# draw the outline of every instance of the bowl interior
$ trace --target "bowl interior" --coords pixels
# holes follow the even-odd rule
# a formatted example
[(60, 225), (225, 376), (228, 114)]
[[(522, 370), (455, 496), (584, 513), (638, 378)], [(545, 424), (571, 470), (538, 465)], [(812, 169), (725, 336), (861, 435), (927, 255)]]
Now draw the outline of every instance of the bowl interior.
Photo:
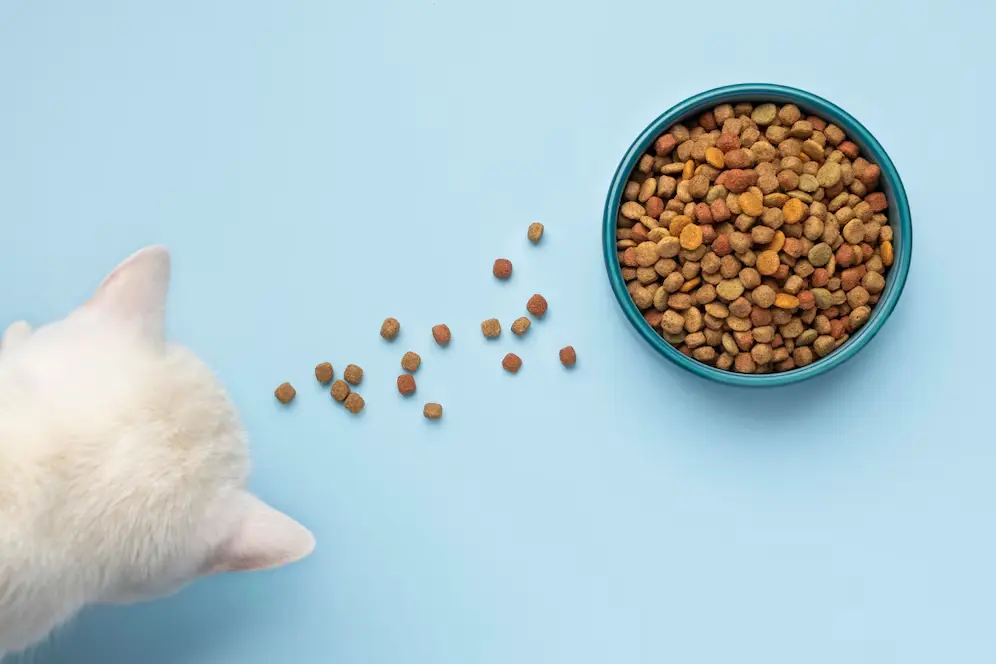
[[(603, 222), (603, 241), (606, 265), (613, 291), (625, 314), (640, 336), (668, 359), (700, 376), (729, 384), (767, 386), (783, 385), (807, 379), (838, 366), (852, 357), (878, 332), (895, 307), (905, 285), (911, 256), (912, 234), (910, 214), (907, 197), (897, 170), (883, 148), (867, 129), (845, 111), (827, 100), (802, 90), (771, 84), (741, 84), (707, 91), (683, 101), (660, 116), (646, 128), (631, 146), (615, 173), (607, 199)], [(667, 342), (648, 325), (631, 299), (622, 276), (615, 247), (616, 218), (624, 187), (641, 156), (647, 151), (658, 136), (672, 126), (720, 104), (739, 102), (795, 103), (806, 115), (815, 115), (842, 128), (849, 139), (859, 146), (863, 156), (880, 167), (882, 172), (880, 188), (889, 199), (888, 222), (893, 231), (894, 262), (886, 274), (886, 286), (865, 325), (837, 350), (805, 367), (785, 372), (768, 374), (742, 374), (718, 369), (685, 356)]]

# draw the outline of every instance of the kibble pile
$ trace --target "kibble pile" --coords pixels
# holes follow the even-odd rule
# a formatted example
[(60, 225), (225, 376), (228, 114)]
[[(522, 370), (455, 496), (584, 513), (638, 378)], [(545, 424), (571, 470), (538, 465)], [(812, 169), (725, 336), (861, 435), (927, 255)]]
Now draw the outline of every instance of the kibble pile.
[(630, 295), (646, 322), (682, 353), (720, 369), (748, 373), (784, 372), (807, 365), (841, 347), (868, 319), (886, 285), (886, 275), (894, 257), (886, 194), (879, 190), (881, 169), (861, 156), (858, 146), (838, 127), (814, 116), (805, 117), (795, 104), (723, 104), (698, 116), (691, 127), (678, 123), (656, 139), (650, 151), (642, 156), (625, 188), (618, 215), (617, 244), (619, 265)]
[[(334, 401), (340, 403), (351, 413), (358, 414), (363, 410), (365, 403), (362, 397), (352, 389), (362, 382), (364, 374), (362, 368), (353, 364), (348, 365), (343, 373), (343, 379), (333, 381), (335, 374), (333, 364), (323, 361), (314, 368), (316, 380), (323, 385), (331, 384), (330, 395)], [(401, 358), (400, 365), (404, 372), (396, 378), (398, 393), (405, 398), (416, 392), (417, 386), (414, 375), (421, 367), (422, 359), (415, 351), (407, 351)], [(385, 341), (394, 342), (401, 332), (401, 323), (396, 319), (390, 316), (381, 324), (380, 335)], [(534, 294), (525, 305), (527, 312), (537, 319), (542, 318), (546, 312), (548, 304), (542, 295)], [(511, 261), (501, 258), (495, 261), (492, 270), (494, 277), (503, 281), (511, 278), (513, 269)], [(432, 339), (441, 347), (447, 347), (451, 340), (451, 329), (443, 323), (431, 328)], [(287, 405), (295, 399), (296, 391), (290, 383), (282, 383), (273, 394), (281, 404)], [(487, 319), (481, 323), (482, 335), (493, 340), (501, 335), (501, 325), (499, 319)], [(502, 361), (502, 366), (508, 373), (516, 374), (522, 366), (522, 359), (514, 353), (508, 353)], [(439, 403), (429, 402), (423, 406), (423, 417), (432, 420), (441, 419), (444, 409)], [(572, 346), (565, 346), (559, 353), (561, 363), (569, 369), (576, 363), (576, 354)], [(537, 222), (530, 225), (527, 231), (527, 238), (534, 244), (538, 244), (543, 236), (544, 226)], [(516, 336), (522, 336), (530, 328), (531, 322), (528, 317), (520, 317), (512, 323), (511, 327)]]

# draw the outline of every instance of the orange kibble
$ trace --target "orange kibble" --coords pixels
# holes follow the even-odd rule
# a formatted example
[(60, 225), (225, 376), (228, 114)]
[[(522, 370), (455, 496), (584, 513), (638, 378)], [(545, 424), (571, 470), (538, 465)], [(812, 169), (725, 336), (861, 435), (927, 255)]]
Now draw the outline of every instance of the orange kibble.
[(792, 224), (799, 223), (802, 219), (805, 213), (805, 205), (800, 199), (793, 198), (786, 202), (782, 209), (785, 223)]
[(708, 147), (705, 152), (705, 156), (707, 163), (715, 168), (720, 169), (724, 168), (725, 164), (724, 153), (718, 147)]
[(776, 295), (774, 306), (780, 309), (793, 309), (798, 308), (800, 303), (798, 297), (785, 293), (780, 293)]
[(777, 251), (770, 250), (766, 250), (758, 254), (755, 267), (761, 275), (770, 276), (776, 273), (780, 265), (780, 260)]
[(779, 230), (775, 232), (772, 242), (765, 248), (776, 253), (780, 251), (783, 247), (785, 243), (786, 237), (782, 231)]
[(682, 173), (682, 180), (688, 180), (692, 178), (694, 174), (695, 167), (695, 163), (692, 159), (685, 162)]
[(755, 192), (749, 191), (739, 194), (738, 201), (744, 213), (752, 217), (757, 217), (761, 215), (763, 211), (763, 198)]
[(692, 223), (692, 219), (688, 216), (682, 215), (673, 216), (669, 226), (669, 234), (673, 237), (679, 237), (685, 227)]
[(692, 279), (685, 282), (679, 289), (681, 293), (688, 293), (693, 290), (700, 285), (701, 281), (701, 277), (696, 277)]
[(681, 247), (686, 250), (693, 251), (701, 246), (703, 239), (701, 227), (694, 224), (689, 224), (684, 227), (681, 232), (679, 238)]
[(880, 255), (884, 266), (891, 266), (894, 260), (894, 249), (891, 241), (884, 241), (880, 247)]

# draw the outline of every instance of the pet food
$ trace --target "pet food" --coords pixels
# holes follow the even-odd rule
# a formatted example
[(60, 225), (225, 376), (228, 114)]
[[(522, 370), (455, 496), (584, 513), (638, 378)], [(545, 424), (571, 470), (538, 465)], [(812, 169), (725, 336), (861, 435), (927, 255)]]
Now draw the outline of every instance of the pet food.
[(274, 393), (278, 401), (282, 404), (288, 404), (296, 397), (296, 389), (289, 383), (286, 382), (277, 387)]
[(358, 365), (350, 364), (345, 368), (343, 375), (344, 379), (350, 384), (355, 386), (361, 383), (363, 376), (363, 370)]
[(315, 368), (315, 374), (317, 381), (324, 385), (329, 383), (333, 380), (334, 372), (333, 365), (328, 362), (319, 363)]
[(417, 371), (420, 367), (421, 359), (417, 353), (410, 351), (404, 354), (401, 361), (401, 365), (404, 370), (412, 373)]

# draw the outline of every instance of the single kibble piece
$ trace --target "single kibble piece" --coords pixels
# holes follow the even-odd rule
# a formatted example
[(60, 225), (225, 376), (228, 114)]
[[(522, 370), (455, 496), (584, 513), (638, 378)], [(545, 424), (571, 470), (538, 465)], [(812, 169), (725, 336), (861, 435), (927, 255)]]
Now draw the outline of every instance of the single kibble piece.
[(542, 318), (546, 312), (548, 307), (546, 299), (542, 295), (536, 294), (527, 301), (527, 311), (535, 317)]
[(883, 169), (867, 160), (842, 129), (816, 116), (804, 116), (798, 106), (759, 99), (746, 103), (720, 105), (667, 129), (639, 159), (619, 203), (616, 234), (619, 268), (631, 299), (650, 328), (685, 355), (723, 370), (754, 374), (790, 371), (833, 353), (870, 319), (886, 287), (896, 251), (892, 244), (896, 237), (888, 218), (893, 207), (883, 188)]
[(395, 318), (388, 318), (383, 321), (380, 333), (383, 338), (389, 341), (393, 341), (398, 336), (400, 329), (400, 324)]
[(324, 385), (330, 383), (334, 376), (334, 372), (333, 365), (328, 362), (319, 363), (315, 368), (315, 374), (317, 381)]
[(531, 322), (529, 318), (525, 317), (521, 317), (512, 322), (511, 329), (514, 334), (521, 337), (530, 328)]
[(363, 376), (363, 369), (356, 365), (350, 364), (345, 368), (343, 375), (345, 380), (352, 385), (358, 385), (361, 383)]
[(426, 419), (439, 419), (442, 417), (443, 409), (441, 405), (437, 403), (425, 403), (423, 410), (423, 414)]
[(506, 259), (502, 258), (495, 260), (493, 268), (493, 275), (497, 278), (503, 280), (508, 279), (512, 273), (512, 263)]
[(397, 381), (397, 385), (399, 393), (405, 396), (410, 395), (416, 391), (416, 383), (414, 377), (410, 374), (406, 373), (398, 376)]
[(566, 346), (559, 351), (560, 361), (564, 367), (573, 367), (576, 363), (577, 359), (575, 349), (571, 346)]
[(277, 387), (274, 393), (278, 401), (282, 404), (288, 404), (296, 397), (296, 389), (289, 383), (286, 382)]
[(337, 402), (342, 403), (352, 391), (344, 380), (338, 379), (332, 385), (330, 392), (331, 397)]
[(505, 370), (513, 374), (518, 372), (522, 365), (522, 361), (520, 357), (513, 353), (509, 353), (502, 359), (502, 365)]
[(420, 367), (421, 359), (417, 353), (410, 351), (404, 354), (401, 361), (401, 365), (404, 370), (413, 373), (417, 371)]
[(496, 319), (488, 319), (481, 323), (482, 334), (487, 338), (497, 338), (501, 332), (500, 322)]
[(535, 244), (541, 240), (544, 232), (544, 227), (542, 223), (534, 222), (528, 227), (527, 236), (530, 241)]
[(448, 345), (451, 339), (451, 332), (447, 325), (443, 324), (439, 324), (432, 328), (432, 335), (436, 343), (441, 346), (445, 346)]
[(357, 414), (364, 409), (365, 403), (362, 397), (357, 392), (352, 392), (345, 397), (344, 404), (346, 410), (353, 414)]

